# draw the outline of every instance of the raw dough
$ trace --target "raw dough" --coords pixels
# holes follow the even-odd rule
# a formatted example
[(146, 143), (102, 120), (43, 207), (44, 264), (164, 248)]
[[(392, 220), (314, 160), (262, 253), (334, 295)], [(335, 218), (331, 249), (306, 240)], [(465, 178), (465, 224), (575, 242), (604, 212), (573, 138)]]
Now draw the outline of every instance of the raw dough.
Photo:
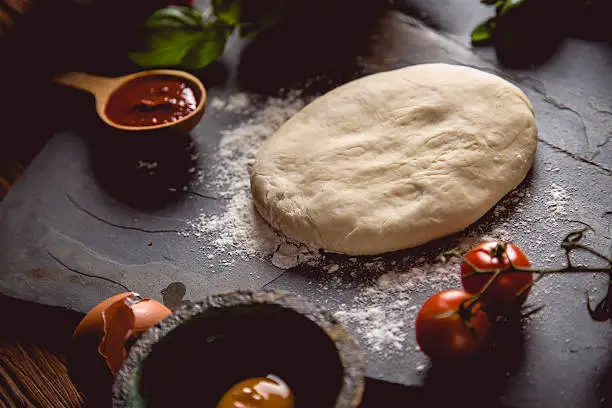
[(537, 142), (537, 130), (532, 105), (521, 90), (497, 76), (467, 67), (443, 64), (424, 64), (368, 76), (339, 87), (312, 102), (286, 122), (267, 142), (258, 154), (251, 173), (252, 194), (258, 211), (273, 227), (293, 239), (313, 247), (346, 254), (375, 254), (413, 247), (461, 230), (477, 220), (524, 179), (534, 160)]

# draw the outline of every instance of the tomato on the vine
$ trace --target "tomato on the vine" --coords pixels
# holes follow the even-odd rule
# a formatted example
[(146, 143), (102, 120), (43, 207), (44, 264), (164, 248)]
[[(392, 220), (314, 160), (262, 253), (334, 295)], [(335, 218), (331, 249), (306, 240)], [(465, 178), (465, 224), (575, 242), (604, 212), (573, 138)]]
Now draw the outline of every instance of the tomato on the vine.
[(475, 301), (472, 295), (462, 290), (452, 289), (435, 294), (424, 303), (417, 316), (416, 323), (416, 338), (421, 350), (433, 360), (455, 360), (473, 356), (483, 344), (489, 329), (489, 320), (479, 301)]
[[(492, 277), (492, 273), (479, 275), (475, 274), (474, 267), (481, 271), (495, 272), (497, 270), (508, 270), (512, 266), (523, 268), (530, 268), (530, 262), (523, 252), (515, 245), (509, 242), (487, 241), (479, 244), (470, 250), (465, 256), (461, 266), (461, 281), (464, 289), (468, 292), (474, 294), (479, 293)], [(500, 274), (482, 296), (481, 301), (496, 308), (507, 308), (514, 305), (520, 305), (526, 298), (533, 282), (533, 274), (529, 272), (509, 272)]]

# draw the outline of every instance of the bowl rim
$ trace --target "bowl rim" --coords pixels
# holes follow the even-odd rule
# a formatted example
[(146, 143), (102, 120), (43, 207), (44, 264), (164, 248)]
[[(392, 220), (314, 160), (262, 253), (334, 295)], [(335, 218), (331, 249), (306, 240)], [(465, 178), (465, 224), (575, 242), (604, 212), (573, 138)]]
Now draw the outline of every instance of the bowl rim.
[[(207, 102), (207, 91), (202, 81), (191, 73), (179, 70), (163, 69), (155, 69), (136, 72), (122, 77), (122, 82), (115, 88), (108, 95), (103, 101), (99, 101), (96, 97), (96, 108), (102, 121), (114, 128), (125, 131), (138, 132), (149, 131), (174, 127), (186, 122), (203, 113)], [(169, 76), (183, 79), (192, 83), (199, 91), (200, 97), (195, 109), (175, 122), (171, 122), (154, 125), (142, 126), (134, 126), (124, 125), (114, 122), (107, 116), (106, 111), (107, 106), (112, 96), (119, 88), (133, 80), (144, 77), (155, 76)]]
[(313, 322), (324, 331), (336, 347), (341, 364), (344, 371), (342, 385), (335, 404), (333, 408), (353, 408), (358, 406), (362, 398), (365, 380), (363, 352), (359, 344), (330, 312), (312, 303), (305, 298), (290, 292), (264, 289), (256, 291), (252, 290), (240, 290), (215, 294), (201, 301), (183, 305), (172, 314), (142, 334), (131, 348), (114, 382), (112, 392), (112, 406), (118, 408), (146, 408), (146, 403), (138, 391), (138, 383), (142, 364), (156, 344), (173, 330), (183, 324), (195, 320), (204, 313), (211, 310), (240, 306), (271, 304), (294, 311)]

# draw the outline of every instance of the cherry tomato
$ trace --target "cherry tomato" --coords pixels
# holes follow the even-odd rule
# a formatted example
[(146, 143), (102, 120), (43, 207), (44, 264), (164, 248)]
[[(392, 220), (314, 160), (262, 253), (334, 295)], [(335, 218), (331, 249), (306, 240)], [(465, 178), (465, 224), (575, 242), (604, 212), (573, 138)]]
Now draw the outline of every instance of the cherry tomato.
[(424, 303), (417, 316), (416, 323), (416, 337), (421, 350), (433, 360), (454, 360), (473, 356), (483, 344), (489, 329), (489, 320), (486, 314), (482, 309), (479, 300), (470, 307), (473, 300), (473, 296), (462, 290), (452, 289), (435, 294)]
[[(510, 260), (515, 267), (530, 268), (530, 262), (523, 252), (515, 244), (496, 241), (489, 241), (478, 244), (467, 253), (461, 266), (461, 279), (463, 287), (466, 291), (473, 294), (480, 292), (493, 275), (473, 275), (474, 267), (485, 271), (506, 270), (510, 268)], [(481, 299), (484, 304), (493, 306), (495, 308), (507, 308), (514, 305), (520, 305), (526, 298), (533, 282), (533, 274), (529, 272), (510, 272), (499, 275), (487, 290)]]

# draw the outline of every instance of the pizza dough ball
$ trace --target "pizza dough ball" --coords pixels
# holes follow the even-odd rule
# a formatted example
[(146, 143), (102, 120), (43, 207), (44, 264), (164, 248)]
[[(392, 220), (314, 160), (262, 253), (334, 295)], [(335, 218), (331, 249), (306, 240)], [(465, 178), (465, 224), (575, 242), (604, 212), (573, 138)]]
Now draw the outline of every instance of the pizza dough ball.
[(528, 99), (520, 89), (497, 76), (467, 67), (443, 64), (424, 64), (371, 75), (343, 85), (315, 100), (287, 121), (263, 146), (252, 168), (251, 185), (255, 205), (261, 215), (275, 228), (296, 241), (328, 251), (349, 254), (376, 254), (413, 247), (464, 229), (482, 216), (523, 180), (532, 165), (536, 153), (537, 131), (533, 109)]

